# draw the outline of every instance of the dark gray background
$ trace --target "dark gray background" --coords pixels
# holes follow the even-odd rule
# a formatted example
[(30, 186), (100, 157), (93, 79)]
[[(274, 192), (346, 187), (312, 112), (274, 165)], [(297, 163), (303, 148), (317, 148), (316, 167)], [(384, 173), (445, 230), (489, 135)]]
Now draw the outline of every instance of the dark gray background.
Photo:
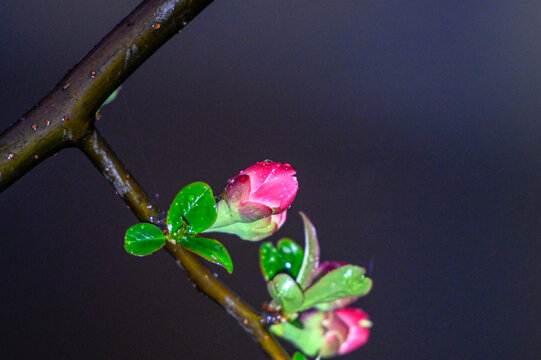
[[(298, 172), (300, 190), (286, 225), (274, 239), (288, 235), (302, 242), (301, 222), (295, 211), (305, 210), (318, 228), (324, 258), (370, 266), (375, 288), (357, 304), (370, 314), (374, 324), (371, 340), (364, 348), (343, 359), (536, 359), (541, 351), (539, 310), (541, 177), (541, 69), (541, 3), (537, 1), (262, 1), (216, 1), (124, 83), (119, 99), (102, 110), (105, 117), (96, 124), (137, 179), (165, 209), (180, 187), (194, 180), (205, 180), (219, 193), (226, 180), (251, 163), (268, 158), (291, 163)], [(130, 256), (122, 248), (124, 231), (137, 220), (88, 161), (77, 150), (67, 150), (41, 164), (0, 195), (1, 349), (3, 359), (264, 359), (258, 347), (224, 311), (195, 290), (168, 254), (162, 252), (143, 259)], [(0, 15), (0, 77), (1, 129), (6, 128), (42, 98), (66, 72), (136, 5), (139, 1), (4, 1)], [(219, 277), (257, 308), (267, 298), (256, 257), (258, 246), (225, 236), (220, 238), (228, 247), (236, 265), (232, 277), (215, 267)]]

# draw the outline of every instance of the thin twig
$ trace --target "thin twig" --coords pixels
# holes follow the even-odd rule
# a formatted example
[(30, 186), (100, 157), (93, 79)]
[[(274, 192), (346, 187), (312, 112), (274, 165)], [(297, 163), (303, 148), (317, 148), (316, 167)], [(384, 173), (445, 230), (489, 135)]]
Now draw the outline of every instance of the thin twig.
[[(260, 317), (245, 303), (229, 289), (218, 280), (189, 252), (179, 245), (167, 242), (165, 248), (186, 270), (190, 278), (197, 286), (203, 292), (213, 299), (241, 324), (259, 343), (272, 359), (289, 360), (290, 358), (273, 336), (263, 326), (260, 321)], [(128, 206), (141, 221), (159, 223), (160, 210), (150, 201), (147, 195), (128, 172), (102, 137), (94, 130), (79, 142), (80, 148), (94, 164)]]

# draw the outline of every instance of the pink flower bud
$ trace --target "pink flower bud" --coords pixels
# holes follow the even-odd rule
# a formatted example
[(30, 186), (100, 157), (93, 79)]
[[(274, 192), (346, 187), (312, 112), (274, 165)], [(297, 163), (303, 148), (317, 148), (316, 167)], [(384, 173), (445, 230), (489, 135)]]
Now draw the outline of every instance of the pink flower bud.
[(346, 354), (362, 346), (368, 341), (370, 330), (372, 324), (367, 314), (363, 310), (356, 308), (345, 308), (328, 311), (311, 310), (302, 313), (298, 319), (302, 323), (303, 327), (301, 328), (290, 323), (283, 323), (270, 326), (270, 329), (272, 333), (289, 341), (305, 354), (311, 356), (319, 356), (323, 358), (327, 358)]
[(330, 312), (326, 312), (322, 321), (322, 324), (325, 330), (323, 347), (319, 350), (322, 357), (330, 357), (336, 355), (342, 355), (350, 352), (364, 345), (368, 340), (370, 331), (371, 323), (367, 314), (359, 308), (344, 308), (342, 309), (336, 309)]
[(298, 188), (297, 180), (295, 176), (296, 172), (290, 165), (269, 161), (263, 161), (255, 164), (242, 171), (228, 182), (221, 200), (217, 204), (217, 219), (213, 227), (218, 228), (238, 222), (252, 222), (273, 215), (280, 214), (289, 208), (296, 195)]

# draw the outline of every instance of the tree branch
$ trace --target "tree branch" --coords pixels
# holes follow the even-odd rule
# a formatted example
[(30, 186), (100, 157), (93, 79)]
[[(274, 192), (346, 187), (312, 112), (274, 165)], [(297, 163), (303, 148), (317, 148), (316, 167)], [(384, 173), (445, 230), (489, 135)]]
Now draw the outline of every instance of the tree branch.
[(96, 111), (112, 92), (161, 46), (213, 1), (214, 0), (146, 0), (113, 29), (104, 39), (73, 68), (39, 104), (0, 135), (0, 192), (44, 159), (62, 149), (78, 142), (93, 125)]
[[(78, 146), (96, 166), (141, 221), (150, 221), (160, 225), (160, 211), (151, 201), (94, 128), (95, 112), (114, 90), (162, 45), (214, 0), (145, 0), (118, 25), (58, 83), (54, 89), (35, 107), (0, 135), (0, 193), (44, 159), (66, 147)], [(185, 269), (194, 283), (220, 305), (254, 336), (261, 346), (273, 359), (288, 360), (289, 356), (260, 322), (260, 317), (247, 305), (219, 281), (189, 252), (177, 244), (167, 243), (166, 248)]]
[[(266, 330), (260, 321), (260, 316), (254, 313), (252, 309), (230, 290), (218, 280), (188, 251), (178, 244), (167, 242), (165, 248), (182, 266), (187, 272), (190, 278), (200, 290), (204, 292), (221, 306), (232, 316), (257, 340), (262, 348), (274, 359), (289, 360), (290, 358), (273, 336)], [(97, 130), (93, 131), (82, 139), (79, 144), (80, 148), (104, 176), (118, 194), (141, 221), (152, 222), (163, 228), (159, 208), (152, 204), (147, 195), (128, 172), (105, 141), (99, 134)]]

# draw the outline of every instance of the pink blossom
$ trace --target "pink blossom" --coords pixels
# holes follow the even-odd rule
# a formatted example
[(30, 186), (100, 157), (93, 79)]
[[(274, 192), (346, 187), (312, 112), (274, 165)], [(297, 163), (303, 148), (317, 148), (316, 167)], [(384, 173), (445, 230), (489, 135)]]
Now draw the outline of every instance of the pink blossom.
[(349, 353), (364, 345), (368, 340), (372, 324), (367, 314), (362, 310), (358, 308), (343, 308), (330, 311), (311, 310), (304, 312), (299, 316), (298, 320), (302, 323), (302, 327), (287, 322), (274, 325), (271, 326), (270, 331), (274, 334), (286, 339), (292, 343), (301, 351), (307, 355), (312, 356), (318, 356), (322, 358), (328, 358)]
[(340, 345), (338, 353), (342, 355), (350, 352), (365, 344), (368, 340), (369, 336), (371, 323), (367, 314), (362, 310), (358, 308), (344, 308), (340, 309), (337, 309), (332, 312), (336, 319), (346, 324), (348, 331), (345, 340)]
[(230, 204), (236, 204), (242, 216), (252, 221), (255, 213), (267, 216), (280, 213), (288, 209), (294, 199), (298, 189), (297, 179), (293, 176), (297, 172), (288, 164), (282, 164), (277, 162), (263, 161), (255, 164), (249, 167), (233, 178), (226, 187), (225, 192), (227, 198)]
[(217, 203), (218, 217), (213, 227), (218, 228), (238, 222), (252, 222), (273, 215), (279, 214), (287, 210), (295, 198), (298, 188), (298, 183), (295, 176), (296, 172), (289, 164), (267, 161), (263, 161), (255, 164), (242, 171), (228, 182), (221, 200)]

